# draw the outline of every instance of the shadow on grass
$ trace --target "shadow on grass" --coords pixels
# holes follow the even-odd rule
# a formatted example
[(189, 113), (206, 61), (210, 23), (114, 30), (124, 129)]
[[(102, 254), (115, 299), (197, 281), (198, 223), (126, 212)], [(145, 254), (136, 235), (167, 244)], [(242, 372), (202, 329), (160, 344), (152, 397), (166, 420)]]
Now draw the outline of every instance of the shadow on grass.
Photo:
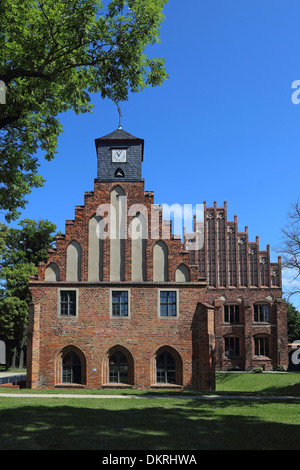
[[(0, 412), (0, 450), (75, 450), (166, 450), (259, 449), (299, 449), (298, 433), (299, 429), (297, 425), (278, 423), (276, 419), (265, 421), (260, 416), (264, 404), (251, 402), (228, 402), (220, 400), (208, 404), (192, 399), (182, 402), (176, 399), (168, 401), (154, 400), (149, 401), (131, 400), (89, 400), (88, 404), (78, 400), (74, 401), (71, 406), (60, 406), (61, 402), (56, 399), (49, 399), (46, 405), (32, 401), (16, 405), (12, 402), (3, 403), (3, 408)], [(249, 410), (245, 414), (245, 407)], [(284, 406), (278, 403), (279, 408)]]
[(272, 387), (266, 388), (263, 392), (263, 394), (267, 395), (288, 396), (300, 396), (300, 383), (296, 383), (298, 384), (293, 384), (288, 386), (282, 387)]

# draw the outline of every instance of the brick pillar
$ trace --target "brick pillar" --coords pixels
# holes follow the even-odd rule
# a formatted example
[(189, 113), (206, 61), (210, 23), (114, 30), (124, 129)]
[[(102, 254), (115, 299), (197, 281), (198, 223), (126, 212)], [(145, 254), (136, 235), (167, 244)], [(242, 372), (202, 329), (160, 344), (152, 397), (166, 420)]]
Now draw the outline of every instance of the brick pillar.
[(29, 309), (28, 325), (27, 348), (27, 388), (35, 389), (39, 388), (39, 361), (40, 339), (40, 302), (30, 304)]
[(214, 315), (214, 320), (215, 324), (214, 328), (215, 338), (215, 364), (216, 370), (222, 370), (223, 366), (223, 333), (222, 329), (223, 321), (223, 314), (222, 307), (224, 302), (218, 299), (214, 299), (213, 303), (215, 308)]
[(215, 346), (214, 321), (214, 307), (210, 305), (198, 302), (192, 327), (193, 331), (193, 388), (199, 390), (215, 390), (215, 360), (214, 356)]
[(283, 367), (286, 371), (289, 365), (288, 352), (288, 346), (287, 323), (287, 305), (284, 299), (278, 298), (275, 303), (276, 307), (276, 317), (277, 333), (276, 337), (277, 345), (277, 365)]
[(252, 306), (250, 300), (246, 298), (243, 299), (244, 317), (244, 330), (245, 338), (244, 351), (245, 355), (244, 358), (245, 370), (251, 370), (253, 366), (252, 365), (252, 360), (254, 352), (253, 351), (253, 336), (252, 331), (253, 319), (253, 315)]

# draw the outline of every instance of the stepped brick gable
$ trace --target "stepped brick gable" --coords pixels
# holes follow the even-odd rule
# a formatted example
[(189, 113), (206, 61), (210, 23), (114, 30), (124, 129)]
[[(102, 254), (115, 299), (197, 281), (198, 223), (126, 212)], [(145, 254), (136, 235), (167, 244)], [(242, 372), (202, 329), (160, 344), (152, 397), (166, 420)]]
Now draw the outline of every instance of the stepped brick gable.
[(120, 129), (95, 140), (97, 159), (97, 177), (94, 182), (94, 190), (84, 194), (84, 205), (75, 207), (75, 220), (66, 220), (65, 234), (57, 237), (56, 249), (49, 250), (47, 262), (40, 264), (37, 277), (30, 280), (32, 303), (30, 307), (28, 331), (28, 363), (27, 386), (33, 388), (75, 387), (90, 388), (130, 388), (153, 389), (157, 388), (211, 390), (215, 389), (215, 370), (250, 370), (258, 365), (270, 371), (277, 367), (287, 368), (287, 341), (286, 306), (282, 299), (280, 257), (277, 263), (270, 263), (270, 248), (260, 250), (258, 236), (255, 242), (249, 241), (247, 227), (243, 233), (239, 231), (236, 216), (234, 221), (227, 221), (227, 205), (208, 207), (204, 203), (202, 220), (194, 219), (194, 233), (184, 233), (184, 239), (173, 233), (172, 223), (163, 219), (162, 206), (154, 204), (154, 192), (145, 190), (141, 169), (144, 155), (144, 141)]

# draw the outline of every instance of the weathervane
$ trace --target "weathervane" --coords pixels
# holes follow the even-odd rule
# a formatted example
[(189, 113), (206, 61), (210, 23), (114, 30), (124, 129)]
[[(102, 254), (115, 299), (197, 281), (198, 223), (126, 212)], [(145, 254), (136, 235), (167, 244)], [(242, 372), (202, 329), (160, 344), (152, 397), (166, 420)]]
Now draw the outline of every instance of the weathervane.
[(118, 104), (117, 103), (117, 108), (119, 115), (119, 129), (122, 129), (121, 120), (122, 116), (123, 116), (120, 108)]

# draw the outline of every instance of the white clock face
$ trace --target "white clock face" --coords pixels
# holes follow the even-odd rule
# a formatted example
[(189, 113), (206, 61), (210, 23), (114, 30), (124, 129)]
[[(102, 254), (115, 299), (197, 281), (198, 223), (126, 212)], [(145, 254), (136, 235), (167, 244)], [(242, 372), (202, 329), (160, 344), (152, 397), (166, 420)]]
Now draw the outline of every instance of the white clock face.
[(112, 162), (126, 162), (126, 149), (113, 149), (112, 152)]

